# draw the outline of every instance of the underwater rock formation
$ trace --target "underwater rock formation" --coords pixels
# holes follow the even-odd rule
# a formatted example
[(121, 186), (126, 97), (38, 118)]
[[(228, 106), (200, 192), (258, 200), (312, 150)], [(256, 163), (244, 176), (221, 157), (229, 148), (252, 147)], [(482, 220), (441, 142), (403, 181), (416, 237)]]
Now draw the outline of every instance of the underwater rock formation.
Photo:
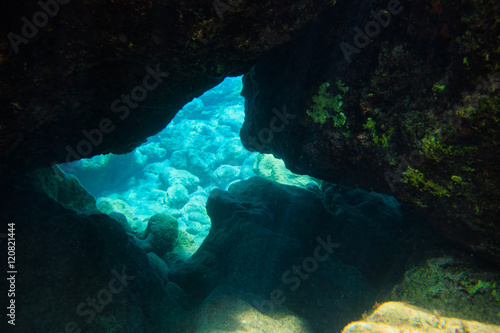
[(76, 177), (63, 171), (59, 167), (55, 166), (54, 167), (37, 169), (32, 173), (34, 186), (62, 205), (65, 208), (83, 214), (93, 214), (98, 213), (95, 198), (84, 188)]
[(441, 316), (437, 313), (430, 313), (424, 310), (404, 303), (396, 302), (389, 302), (381, 305), (368, 317), (360, 321), (349, 324), (341, 333), (397, 333), (401, 332), (416, 333), (439, 333), (458, 332), (481, 333), (485, 332), (492, 333), (500, 333), (500, 326), (492, 325), (456, 318)]
[(315, 330), (342, 329), (349, 320), (354, 320), (374, 303), (377, 288), (392, 286), (400, 277), (409, 256), (417, 257), (434, 248), (437, 243), (428, 232), (418, 231), (419, 224), (405, 216), (396, 201), (385, 196), (352, 189), (330, 188), (323, 199), (319, 194), (298, 187), (279, 184), (259, 177), (230, 185), (227, 192), (217, 189), (212, 191), (207, 203), (207, 211), (212, 221), (210, 232), (198, 251), (189, 259), (172, 263), (168, 278), (179, 285), (188, 295), (192, 304), (200, 304), (217, 286), (229, 286), (237, 291), (242, 299), (266, 314), (282, 305), (308, 320)]
[(283, 161), (269, 154), (258, 154), (255, 158), (253, 170), (258, 176), (284, 184), (296, 186), (304, 188), (311, 187), (319, 187), (320, 181), (309, 176), (305, 175), (298, 175), (293, 173), (287, 169)]
[(273, 2), (265, 1), (193, 1), (126, 1), (104, 2), (96, 0), (80, 2), (59, 1), (49, 8), (50, 18), (37, 2), (24, 0), (10, 3), (1, 3), (0, 35), (8, 37), (0, 45), (0, 75), (2, 82), (0, 97), (2, 139), (0, 145), (3, 171), (21, 171), (110, 152), (119, 153), (128, 152), (165, 127), (183, 105), (219, 83), (227, 76), (236, 76), (245, 73), (257, 58), (274, 47), (290, 40), (323, 10), (334, 6), (330, 0), (309, 0)]
[(179, 235), (178, 224), (177, 220), (172, 216), (168, 214), (158, 214), (153, 216), (149, 219), (145, 233), (145, 239), (139, 241), (140, 246), (148, 253), (152, 252), (160, 257), (173, 250), (177, 245)]
[[(106, 215), (83, 215), (64, 208), (55, 201), (31, 186), (31, 180), (17, 178), (13, 187), (2, 181), (0, 197), (4, 205), (1, 217), (15, 224), (17, 273), (15, 282), (16, 316), (15, 329), (21, 332), (68, 332), (87, 331), (103, 333), (115, 331), (136, 332), (166, 332), (182, 310), (176, 302), (170, 299), (146, 254), (116, 221)], [(2, 295), (7, 295), (8, 284), (2, 283), (0, 287)], [(5, 269), (0, 274), (1, 279), (6, 282), (7, 274)], [(6, 307), (6, 296), (2, 301), (2, 307)]]
[(500, 325), (500, 317), (498, 311), (500, 307), (500, 273), (491, 269), (487, 269), (480, 267), (475, 267), (470, 258), (461, 258), (456, 256), (447, 256), (431, 258), (405, 272), (403, 281), (394, 287), (390, 296), (390, 300), (405, 301), (420, 307), (437, 311), (441, 316), (462, 318)]
[[(207, 210), (212, 222), (210, 232), (199, 250), (187, 262), (174, 265), (170, 273), (173, 281), (181, 285), (198, 285), (192, 292), (194, 300), (202, 300), (217, 284), (232, 284), (236, 289), (259, 293), (265, 292), (275, 284), (275, 278), (291, 266), (295, 258), (300, 258), (303, 249), (316, 244), (317, 230), (321, 230), (320, 225), (327, 225), (330, 216), (323, 206), (319, 196), (313, 193), (299, 188), (282, 185), (256, 177), (249, 180), (233, 184), (228, 193), (217, 189), (211, 192), (207, 204)], [(260, 254), (269, 253), (268, 260), (263, 260)]]
[[(432, 7), (427, 0), (409, 2), (385, 1), (336, 2), (335, 11), (325, 13), (324, 19), (311, 28), (311, 33), (275, 50), (257, 63), (244, 78), (245, 120), (241, 133), (242, 143), (250, 150), (273, 154), (283, 159), (290, 170), (334, 183), (391, 194), (407, 206), (425, 215), (434, 229), (478, 255), (500, 262), (500, 227), (497, 221), (500, 176), (498, 171), (500, 90), (500, 51), (497, 40), (500, 5), (483, 1), (467, 0), (459, 4), (454, 1), (436, 1)], [(365, 18), (353, 23), (351, 18), (365, 14)]]
[[(122, 329), (132, 332), (186, 332), (200, 330), (203, 323), (211, 327), (225, 318), (264, 331), (266, 325), (307, 332), (339, 331), (350, 321), (354, 321), (378, 299), (377, 291), (393, 288), (391, 299), (404, 299), (410, 302), (426, 301), (425, 297), (436, 283), (448, 283), (439, 279), (440, 271), (424, 266), (409, 272), (402, 283), (394, 287), (404, 268), (430, 251), (443, 250), (445, 246), (437, 239), (433, 241), (425, 227), (409, 218), (393, 198), (380, 194), (329, 184), (322, 184), (322, 193), (277, 183), (257, 177), (231, 185), (228, 191), (213, 190), (206, 206), (212, 222), (210, 233), (196, 253), (197, 247), (187, 232), (177, 231), (174, 218), (165, 214), (153, 216), (148, 223), (147, 241), (137, 240), (113, 219), (105, 215), (82, 215), (63, 208), (56, 201), (40, 191), (38, 179), (28, 176), (14, 179), (14, 187), (3, 181), (0, 197), (6, 208), (2, 212), (5, 219), (16, 222), (19, 249), (18, 260), (23, 266), (22, 274), (18, 274), (19, 299), (24, 301), (18, 324), (24, 330), (64, 330), (64, 324), (101, 333)], [(495, 307), (496, 275), (488, 275), (479, 270), (460, 266), (456, 281), (458, 285), (485, 307)], [(126, 267), (130, 282), (119, 294), (105, 288), (119, 272), (115, 267)], [(89, 301), (94, 298), (105, 305), (93, 318)], [(422, 289), (423, 298), (411, 292), (415, 280), (428, 286)], [(454, 269), (448, 261), (439, 267)], [(219, 310), (217, 319), (208, 314)], [(413, 272), (422, 272), (427, 281)], [(236, 314), (243, 309), (249, 310), (244, 314)]]
[[(216, 325), (206, 317), (219, 308), (221, 318), (271, 326), (284, 323), (262, 315), (282, 312), (296, 326), (280, 326), (284, 330), (339, 331), (348, 321), (355, 320), (381, 296), (437, 309), (433, 315), (401, 305), (382, 307), (367, 321), (346, 329), (378, 327), (377, 316), (440, 321), (441, 310), (450, 304), (449, 315), (498, 320), (498, 272), (468, 264), (480, 257), (500, 264), (500, 229), (497, 219), (500, 178), (498, 172), (500, 51), (498, 47), (500, 3), (488, 0), (340, 1), (323, 0), (245, 1), (116, 1), (19, 0), (0, 3), (0, 33), (8, 39), (0, 43), (0, 195), (2, 223), (15, 223), (19, 274), (17, 279), (18, 329), (23, 332), (88, 331), (171, 332), (178, 320), (193, 317), (193, 332)], [(253, 156), (240, 146), (235, 132), (242, 121), (241, 109), (225, 105), (225, 112), (213, 120), (217, 98), (200, 101), (184, 111), (188, 119), (162, 143), (150, 142), (127, 158), (101, 156), (87, 174), (101, 192), (104, 181), (128, 190), (123, 196), (99, 200), (96, 206), (110, 216), (94, 212), (94, 201), (73, 177), (41, 167), (109, 152), (127, 153), (166, 126), (184, 104), (222, 81), (225, 76), (244, 74), (245, 120), (239, 137), (247, 149), (281, 157), (292, 171), (325, 181), (319, 186), (292, 187), (258, 178), (230, 184), (251, 174)], [(465, 254), (433, 234), (394, 199), (371, 191), (393, 195), (402, 203), (426, 217), (433, 229), (471, 252)], [(497, 328), (448, 319), (454, 331)], [(105, 163), (121, 168), (123, 177), (113, 178), (98, 172)], [(169, 167), (191, 170), (195, 178), (172, 177)], [(127, 196), (149, 207), (136, 210), (124, 205)], [(207, 202), (212, 180), (229, 190), (213, 190)], [(386, 323), (388, 332), (401, 330), (400, 323)], [(249, 311), (251, 318), (236, 316), (235, 311)], [(149, 212), (171, 214), (154, 216), (145, 227)], [(236, 296), (216, 292), (228, 287)], [(1, 271), (0, 280), (7, 281), (7, 272)], [(0, 284), (0, 294), (6, 295), (5, 284)], [(205, 201), (212, 224), (204, 212)]]

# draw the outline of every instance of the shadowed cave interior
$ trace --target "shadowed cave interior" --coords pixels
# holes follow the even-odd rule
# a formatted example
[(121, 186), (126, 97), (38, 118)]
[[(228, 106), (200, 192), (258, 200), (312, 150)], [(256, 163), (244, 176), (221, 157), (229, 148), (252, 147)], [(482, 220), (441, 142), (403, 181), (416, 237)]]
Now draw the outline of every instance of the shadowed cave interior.
[(274, 2), (248, 1), (69, 2), (50, 0), (37, 3), (21, 0), (0, 5), (0, 30), (5, 39), (0, 45), (0, 155), (1, 213), (0, 250), (7, 254), (6, 268), (0, 272), (3, 309), (2, 332), (205, 332), (301, 332), (306, 333), (357, 332), (500, 332), (500, 228), (497, 220), (499, 191), (498, 161), (500, 49), (498, 45), (500, 6), (492, 1), (344, 1), (310, 0)]

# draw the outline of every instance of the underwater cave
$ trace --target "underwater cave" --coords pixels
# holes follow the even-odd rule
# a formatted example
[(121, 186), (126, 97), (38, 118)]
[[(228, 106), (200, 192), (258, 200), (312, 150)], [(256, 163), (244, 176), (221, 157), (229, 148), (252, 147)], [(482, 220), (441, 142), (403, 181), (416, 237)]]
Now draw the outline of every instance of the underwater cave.
[(500, 4), (491, 1), (403, 0), (197, 1), (19, 1), (0, 4), (0, 108), (0, 193), (1, 211), (0, 250), (4, 259), (0, 285), (3, 313), (0, 332), (71, 333), (89, 332), (172, 333), (245, 332), (257, 333), (452, 332), (500, 332), (500, 226), (497, 219), (500, 188), (498, 160), (500, 93)]

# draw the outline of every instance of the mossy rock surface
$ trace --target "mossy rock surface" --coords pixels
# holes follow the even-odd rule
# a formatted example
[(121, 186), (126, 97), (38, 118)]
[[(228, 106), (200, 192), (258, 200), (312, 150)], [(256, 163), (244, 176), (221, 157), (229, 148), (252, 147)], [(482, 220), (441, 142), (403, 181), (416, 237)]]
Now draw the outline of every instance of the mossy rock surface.
[(448, 256), (428, 259), (420, 265), (406, 272), (402, 282), (393, 288), (391, 299), (408, 302), (427, 309), (436, 311), (441, 315), (461, 318), (496, 324), (500, 324), (500, 272), (482, 269), (475, 267), (466, 261)]
[[(434, 229), (465, 248), (500, 265), (500, 226), (497, 215), (500, 192), (500, 175), (498, 165), (500, 134), (500, 49), (498, 45), (499, 2), (467, 0), (460, 2), (445, 0), (429, 2), (424, 0), (401, 2), (400, 12), (391, 14), (390, 23), (361, 48), (350, 54), (343, 52), (342, 45), (354, 45), (362, 39), (355, 28), (363, 30), (373, 17), (370, 13), (375, 8), (387, 8), (387, 1), (377, 0), (351, 6), (341, 1), (311, 29), (322, 34), (306, 35), (281, 48), (256, 64), (252, 71), (245, 75), (242, 94), (246, 99), (245, 120), (240, 135), (245, 148), (280, 157), (292, 172), (309, 175), (329, 182), (393, 195), (405, 205), (425, 215)], [(271, 124), (278, 129), (270, 139), (263, 135)], [(342, 114), (346, 119), (337, 119)]]

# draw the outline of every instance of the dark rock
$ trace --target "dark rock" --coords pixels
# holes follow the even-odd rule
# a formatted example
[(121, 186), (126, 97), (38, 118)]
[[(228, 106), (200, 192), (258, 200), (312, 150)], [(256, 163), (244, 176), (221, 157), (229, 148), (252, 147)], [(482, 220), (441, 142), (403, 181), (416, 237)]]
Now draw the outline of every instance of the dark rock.
[(118, 212), (112, 211), (106, 214), (112, 218), (119, 223), (122, 228), (130, 235), (135, 235), (136, 231), (132, 229), (129, 222), (124, 214)]
[(147, 254), (149, 261), (155, 272), (161, 282), (162, 286), (166, 287), (169, 282), (168, 277), (169, 268), (167, 264), (157, 255), (153, 252), (151, 252)]
[(456, 256), (444, 256), (429, 258), (423, 262), (419, 263), (405, 272), (403, 281), (392, 289), (390, 299), (402, 301), (437, 312), (440, 316), (465, 318), (482, 322), (487, 322), (496, 325), (500, 325), (500, 318), (497, 311), (500, 307), (500, 272), (489, 267), (479, 266), (468, 257)]
[[(207, 211), (213, 223), (209, 234), (197, 252), (189, 259), (172, 263), (169, 278), (187, 292), (191, 304), (199, 304), (216, 286), (227, 285), (245, 295), (245, 299), (265, 314), (282, 304), (310, 321), (319, 331), (336, 328), (341, 329), (348, 321), (357, 319), (375, 300), (375, 286), (381, 288), (388, 283), (393, 285), (400, 277), (404, 269), (405, 261), (412, 254), (423, 253), (423, 245), (417, 241), (421, 234), (409, 232), (409, 226), (404, 223), (397, 202), (376, 194), (353, 192), (343, 205), (343, 210), (352, 210), (341, 214), (333, 208), (332, 198), (328, 206), (336, 216), (328, 212), (318, 194), (298, 187), (283, 185), (257, 177), (230, 185), (228, 192), (216, 189), (212, 191), (207, 202)], [(367, 218), (377, 210), (384, 213), (379, 220)], [(400, 233), (405, 234), (405, 238), (398, 239)], [(337, 197), (337, 207), (341, 200)]]
[(496, 223), (500, 190), (500, 181), (497, 152), (499, 139), (498, 114), (500, 109), (499, 86), (500, 73), (496, 65), (500, 60), (500, 50), (491, 51), (491, 46), (497, 44), (497, 30), (492, 28), (500, 15), (500, 5), (489, 6), (485, 1), (469, 1), (461, 4), (451, 1), (440, 1), (437, 9), (425, 1), (399, 2), (398, 11), (391, 14), (390, 24), (383, 28), (361, 48), (355, 48), (355, 37), (359, 46), (363, 39), (356, 28), (363, 30), (375, 17), (369, 12), (387, 9), (387, 1), (359, 1), (355, 7), (348, 2), (337, 2), (336, 11), (327, 12), (306, 35), (262, 58), (244, 78), (245, 122), (240, 133), (243, 144), (249, 149), (273, 154), (283, 159), (290, 170), (338, 184), (391, 194), (407, 206), (424, 214), (435, 230), (472, 251), (500, 263), (500, 226)]
[[(2, 224), (5, 228), (7, 223), (15, 223), (16, 253), (16, 330), (24, 332), (65, 332), (67, 325), (79, 328), (83, 331), (102, 332), (118, 331), (127, 332), (166, 332), (165, 328), (171, 326), (181, 310), (175, 302), (170, 301), (157, 276), (148, 262), (147, 256), (117, 222), (105, 215), (80, 215), (64, 208), (44, 194), (36, 191), (22, 179), (16, 179), (14, 188), (3, 182), (0, 197), (5, 206), (2, 212)], [(6, 283), (0, 283), (0, 292), (7, 296)], [(6, 281), (6, 269), (0, 273), (1, 280)], [(2, 307), (6, 308), (8, 297), (2, 299)], [(2, 242), (2, 250), (6, 251), (6, 242)], [(20, 189), (19, 184), (24, 184)]]
[[(420, 216), (411, 216), (393, 197), (357, 189), (322, 183), (322, 198), (317, 193), (297, 187), (283, 185), (258, 177), (230, 185), (228, 192), (213, 190), (207, 203), (207, 211), (212, 221), (212, 227), (206, 239), (197, 252), (189, 259), (172, 263), (169, 278), (187, 292), (191, 304), (200, 303), (213, 288), (226, 285), (237, 290), (244, 299), (262, 312), (269, 314), (283, 305), (309, 321), (318, 332), (340, 329), (349, 321), (357, 319), (376, 299), (375, 290), (389, 291), (400, 279), (409, 263), (417, 261), (425, 255), (445, 250), (449, 245), (430, 231)], [(317, 247), (324, 243), (331, 243), (331, 252), (323, 262), (315, 259)]]
[(87, 214), (94, 214), (98, 213), (95, 198), (86, 190), (75, 176), (67, 173), (56, 166), (48, 168), (41, 168), (33, 172), (33, 181), (34, 185), (64, 207), (64, 208), (72, 210), (78, 213)]
[[(257, 178), (232, 185), (229, 193), (216, 189), (212, 191), (207, 203), (207, 211), (212, 221), (210, 232), (199, 250), (186, 263), (172, 266), (171, 279), (182, 287), (186, 285), (200, 285), (192, 293), (194, 300), (200, 300), (206, 296), (215, 285), (229, 283), (240, 289), (262, 294), (275, 284), (276, 278), (292, 264), (291, 260), (299, 256), (305, 246), (314, 241), (315, 226), (328, 219), (328, 213), (324, 210), (320, 198), (307, 191), (281, 185)], [(276, 198), (281, 198), (281, 206), (274, 206), (273, 201), (258, 201), (266, 190), (270, 195), (277, 194)], [(248, 192), (257, 195), (255, 199), (244, 194), (246, 185)], [(306, 207), (313, 208), (310, 213), (305, 214)], [(267, 252), (265, 261), (259, 256)], [(239, 196), (233, 196), (234, 190)]]
[(145, 234), (145, 240), (139, 240), (140, 246), (148, 253), (153, 252), (160, 257), (172, 250), (177, 245), (179, 232), (177, 219), (168, 214), (156, 214), (149, 219)]
[[(36, 2), (24, 0), (13, 3), (1, 3), (0, 34), (18, 41), (13, 43), (6, 41), (0, 45), (1, 108), (2, 138), (0, 145), (3, 171), (20, 171), (109, 152), (120, 153), (128, 152), (165, 127), (183, 105), (219, 83), (226, 77), (244, 74), (256, 59), (274, 47), (290, 40), (325, 8), (333, 7), (331, 1), (311, 0), (272, 2), (266, 1), (240, 2), (236, 5), (217, 9), (213, 2), (163, 0), (158, 2), (128, 1), (113, 3), (99, 1), (73, 2), (60, 6), (57, 14), (27, 40), (19, 42), (22, 37), (23, 16), (32, 21), (33, 14), (42, 11)], [(122, 96), (136, 95), (135, 101)]]

